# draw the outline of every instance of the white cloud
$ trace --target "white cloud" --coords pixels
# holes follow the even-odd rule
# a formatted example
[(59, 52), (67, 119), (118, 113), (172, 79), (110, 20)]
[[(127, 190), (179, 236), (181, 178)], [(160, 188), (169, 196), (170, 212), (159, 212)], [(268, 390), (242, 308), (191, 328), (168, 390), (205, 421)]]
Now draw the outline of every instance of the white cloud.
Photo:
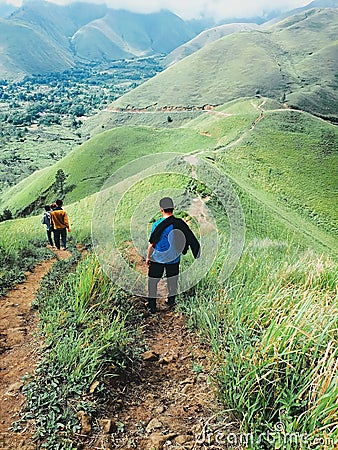
[[(212, 17), (218, 20), (230, 17), (250, 17), (260, 14), (265, 11), (270, 11), (274, 9), (279, 9), (284, 11), (309, 4), (311, 0), (238, 0), (235, 1), (231, 0), (84, 0), (90, 3), (95, 3), (100, 4), (105, 3), (110, 7), (116, 9), (122, 8), (137, 12), (142, 12), (146, 13), (158, 11), (162, 9), (166, 9), (171, 10), (185, 19), (202, 17), (200, 16)], [(78, 1), (80, 0), (47, 0), (59, 4), (65, 4)], [(22, 3), (22, 0), (5, 0), (5, 2), (14, 4), (17, 6)]]

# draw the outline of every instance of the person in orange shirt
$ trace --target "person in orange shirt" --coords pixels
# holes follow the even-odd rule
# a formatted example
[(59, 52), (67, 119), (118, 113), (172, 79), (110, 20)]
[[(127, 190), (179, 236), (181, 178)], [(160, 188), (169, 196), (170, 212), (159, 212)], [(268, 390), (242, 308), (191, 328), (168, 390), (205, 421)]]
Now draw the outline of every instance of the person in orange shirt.
[(56, 247), (60, 250), (60, 240), (61, 238), (62, 249), (66, 251), (67, 233), (67, 229), (69, 233), (71, 231), (67, 214), (62, 208), (63, 204), (62, 200), (57, 199), (56, 202), (56, 208), (51, 211), (50, 216), (51, 223), (53, 227), (54, 231), (54, 239)]

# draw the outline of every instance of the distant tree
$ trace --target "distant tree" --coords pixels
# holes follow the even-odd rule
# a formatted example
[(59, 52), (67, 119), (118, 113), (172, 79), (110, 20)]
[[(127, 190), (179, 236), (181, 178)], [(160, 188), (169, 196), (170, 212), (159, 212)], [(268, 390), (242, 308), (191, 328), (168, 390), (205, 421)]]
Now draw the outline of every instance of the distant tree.
[(72, 107), (70, 112), (75, 116), (79, 117), (84, 115), (85, 113), (85, 109), (83, 105), (77, 105), (73, 107)]
[(65, 184), (66, 176), (65, 172), (61, 169), (58, 169), (55, 176), (54, 189), (56, 194), (60, 194), (63, 195), (64, 193)]
[(0, 222), (13, 219), (13, 216), (11, 210), (7, 209), (6, 208), (0, 216)]
[(173, 121), (173, 120), (171, 116), (169, 114), (167, 118), (168, 123), (174, 122)]
[(283, 103), (286, 101), (286, 96), (285, 92), (284, 92), (280, 99), (280, 102)]
[(44, 125), (49, 126), (53, 124), (57, 124), (60, 125), (61, 123), (60, 117), (58, 115), (54, 114), (47, 114), (39, 118), (38, 122), (40, 125)]

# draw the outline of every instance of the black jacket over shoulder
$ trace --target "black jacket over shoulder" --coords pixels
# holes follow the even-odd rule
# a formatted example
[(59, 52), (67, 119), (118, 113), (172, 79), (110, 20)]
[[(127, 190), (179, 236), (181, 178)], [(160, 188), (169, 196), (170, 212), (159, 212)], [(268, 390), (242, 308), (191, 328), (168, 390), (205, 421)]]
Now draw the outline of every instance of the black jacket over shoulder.
[(173, 228), (182, 231), (184, 235), (185, 239), (185, 245), (182, 251), (183, 254), (186, 254), (190, 246), (192, 252), (195, 259), (200, 256), (200, 246), (199, 242), (189, 227), (182, 219), (170, 216), (157, 225), (154, 231), (150, 234), (149, 242), (154, 245), (159, 241), (163, 232), (168, 226), (173, 225)]

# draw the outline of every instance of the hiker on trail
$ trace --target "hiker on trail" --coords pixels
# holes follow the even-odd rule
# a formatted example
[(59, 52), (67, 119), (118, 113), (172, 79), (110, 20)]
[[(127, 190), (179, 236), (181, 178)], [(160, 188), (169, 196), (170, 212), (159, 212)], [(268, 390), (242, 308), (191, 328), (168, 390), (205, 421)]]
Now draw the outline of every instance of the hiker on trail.
[(56, 208), (51, 211), (50, 216), (52, 225), (54, 229), (54, 239), (56, 248), (60, 250), (60, 237), (61, 239), (62, 249), (66, 251), (67, 231), (71, 232), (68, 217), (66, 211), (62, 209), (63, 204), (62, 200), (57, 199), (55, 203), (56, 203)]
[(146, 262), (148, 269), (148, 308), (151, 313), (156, 313), (157, 286), (165, 271), (167, 280), (168, 296), (166, 303), (170, 308), (175, 306), (175, 300), (178, 290), (178, 283), (180, 259), (182, 254), (186, 254), (190, 246), (195, 259), (200, 256), (200, 244), (189, 227), (182, 219), (174, 217), (173, 213), (174, 207), (173, 199), (165, 197), (160, 200), (160, 210), (162, 214), (162, 218), (154, 223), (149, 240)]
[(53, 231), (54, 231), (53, 227), (51, 223), (50, 215), (51, 213), (51, 209), (50, 205), (46, 205), (45, 208), (45, 212), (42, 218), (42, 224), (46, 225), (46, 229), (48, 241), (51, 247), (54, 248), (55, 248), (55, 246), (53, 242), (52, 235)]

